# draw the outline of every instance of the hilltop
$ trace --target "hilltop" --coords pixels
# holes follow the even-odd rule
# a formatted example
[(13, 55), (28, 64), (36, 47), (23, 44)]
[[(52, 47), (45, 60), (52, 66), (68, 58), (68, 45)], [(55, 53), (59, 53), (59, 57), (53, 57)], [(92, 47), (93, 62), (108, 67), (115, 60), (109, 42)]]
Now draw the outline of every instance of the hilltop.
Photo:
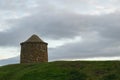
[(119, 77), (120, 71), (120, 62), (118, 61), (57, 61), (55, 62), (42, 63), (34, 64), (18, 64), (8, 65), (0, 67), (0, 80), (120, 80), (120, 75)]

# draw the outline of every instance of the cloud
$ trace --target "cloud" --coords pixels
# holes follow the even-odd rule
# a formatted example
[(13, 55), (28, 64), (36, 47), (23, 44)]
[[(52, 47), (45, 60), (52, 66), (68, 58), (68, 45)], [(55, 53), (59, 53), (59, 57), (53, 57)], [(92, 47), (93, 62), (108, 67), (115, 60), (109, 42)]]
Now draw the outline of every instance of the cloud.
[(18, 63), (20, 62), (19, 57), (13, 57), (11, 58), (0, 60), (0, 66), (5, 65)]
[[(77, 36), (81, 36), (81, 33), (83, 36), (87, 36), (85, 34), (92, 32), (95, 32), (99, 34), (98, 37), (100, 36), (101, 38), (114, 39), (116, 38), (118, 41), (119, 35), (119, 18), (119, 13), (115, 14), (104, 15), (98, 16), (84, 15), (80, 15), (68, 13), (63, 12), (62, 14), (49, 14), (45, 16), (39, 13), (35, 15), (28, 17), (23, 18), (15, 21), (15, 23), (13, 23), (13, 28), (5, 32), (0, 32), (1, 41), (1, 45), (4, 44), (15, 44), (15, 42), (19, 41), (24, 39), (28, 37), (27, 36), (32, 34), (35, 33), (39, 34), (43, 37), (44, 36), (45, 38), (52, 39), (73, 38)], [(10, 40), (11, 37), (11, 42)], [(8, 40), (9, 38), (9, 42)], [(16, 26), (18, 27), (15, 27)]]

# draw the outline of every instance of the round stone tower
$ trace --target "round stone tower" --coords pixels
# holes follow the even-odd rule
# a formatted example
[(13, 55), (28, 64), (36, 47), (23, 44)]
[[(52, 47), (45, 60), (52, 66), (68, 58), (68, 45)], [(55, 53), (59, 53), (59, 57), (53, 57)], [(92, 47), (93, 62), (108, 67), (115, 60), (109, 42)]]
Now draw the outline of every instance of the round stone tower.
[(36, 35), (32, 35), (29, 39), (24, 42), (21, 43), (21, 52), (20, 59), (20, 63), (37, 63), (44, 62), (48, 62), (48, 55), (47, 46), (48, 44), (41, 39)]

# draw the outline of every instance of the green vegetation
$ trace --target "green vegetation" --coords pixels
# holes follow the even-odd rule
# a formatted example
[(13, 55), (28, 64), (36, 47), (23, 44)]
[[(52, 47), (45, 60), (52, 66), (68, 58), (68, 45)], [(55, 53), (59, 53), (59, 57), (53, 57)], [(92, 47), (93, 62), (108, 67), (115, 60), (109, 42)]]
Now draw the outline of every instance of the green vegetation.
[(118, 61), (57, 61), (55, 62), (44, 63), (36, 64), (16, 64), (4, 66), (0, 67), (0, 80), (120, 80), (120, 75), (119, 77), (120, 71), (120, 62)]

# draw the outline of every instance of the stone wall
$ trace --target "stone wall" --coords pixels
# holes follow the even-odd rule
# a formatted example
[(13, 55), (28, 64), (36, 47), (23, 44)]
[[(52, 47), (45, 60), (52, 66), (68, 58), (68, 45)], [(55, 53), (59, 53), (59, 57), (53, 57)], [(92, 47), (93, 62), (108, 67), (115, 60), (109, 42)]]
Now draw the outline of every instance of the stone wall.
[(35, 63), (44, 62), (48, 62), (48, 54), (47, 47), (47, 43), (37, 42), (29, 42), (25, 43), (21, 43), (21, 53), (20, 58), (21, 56), (20, 63)]

